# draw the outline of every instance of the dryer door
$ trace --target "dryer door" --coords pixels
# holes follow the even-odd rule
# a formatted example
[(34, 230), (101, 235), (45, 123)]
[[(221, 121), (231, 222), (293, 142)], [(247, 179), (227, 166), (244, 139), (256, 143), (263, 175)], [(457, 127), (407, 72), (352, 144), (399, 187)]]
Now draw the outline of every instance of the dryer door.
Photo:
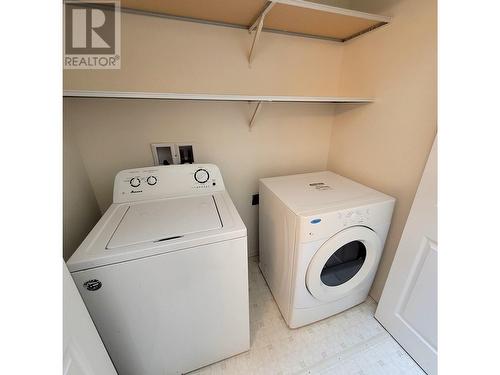
[(341, 231), (325, 242), (318, 250), (312, 259), (306, 274), (306, 284), (309, 291), (314, 297), (322, 301), (332, 301), (344, 297), (355, 287), (362, 283), (374, 274), (376, 262), (381, 251), (382, 243), (375, 232), (365, 226), (354, 226)]

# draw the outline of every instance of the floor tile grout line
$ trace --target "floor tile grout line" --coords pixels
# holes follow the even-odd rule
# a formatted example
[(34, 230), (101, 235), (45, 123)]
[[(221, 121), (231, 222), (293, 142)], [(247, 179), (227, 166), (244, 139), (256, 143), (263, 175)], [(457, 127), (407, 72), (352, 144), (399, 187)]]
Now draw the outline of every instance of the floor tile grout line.
[(340, 352), (336, 353), (332, 356), (325, 359), (313, 365), (308, 368), (295, 373), (296, 375), (315, 374), (320, 371), (325, 370), (334, 366), (356, 355), (362, 352), (372, 348), (376, 346), (381, 343), (389, 337), (386, 332), (382, 332), (367, 340), (359, 343), (351, 347)]

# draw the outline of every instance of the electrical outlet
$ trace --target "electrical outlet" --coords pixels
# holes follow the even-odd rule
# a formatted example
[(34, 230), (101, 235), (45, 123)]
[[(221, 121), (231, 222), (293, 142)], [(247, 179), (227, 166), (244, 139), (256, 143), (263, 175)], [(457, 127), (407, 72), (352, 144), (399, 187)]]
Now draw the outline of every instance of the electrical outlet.
[(259, 194), (257, 193), (258, 194), (253, 194), (252, 197), (252, 205), (258, 205), (259, 203)]
[(191, 145), (177, 145), (178, 147), (179, 160), (180, 164), (190, 164), (194, 163), (194, 157), (193, 146)]

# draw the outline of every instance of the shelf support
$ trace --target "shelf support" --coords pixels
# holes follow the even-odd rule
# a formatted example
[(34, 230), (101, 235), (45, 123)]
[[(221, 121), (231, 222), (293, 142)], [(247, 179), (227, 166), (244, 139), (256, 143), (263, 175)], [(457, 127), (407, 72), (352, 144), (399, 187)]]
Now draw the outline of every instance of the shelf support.
[(249, 34), (256, 30), (248, 58), (250, 66), (253, 59), (256, 47), (259, 38), (263, 27), (265, 17), (275, 4), (275, 1), (271, 1), (267, 3), (267, 4), (255, 21), (249, 28)]
[(250, 67), (254, 56), (255, 50), (263, 25), (264, 18), (261, 17), (258, 24), (257, 29), (255, 33), (254, 37), (250, 51), (248, 59), (248, 60)]
[(261, 109), (262, 105), (262, 103), (264, 102), (260, 101), (258, 102), (253, 114), (249, 123), (249, 130), (250, 132), (255, 122), (257, 116)]

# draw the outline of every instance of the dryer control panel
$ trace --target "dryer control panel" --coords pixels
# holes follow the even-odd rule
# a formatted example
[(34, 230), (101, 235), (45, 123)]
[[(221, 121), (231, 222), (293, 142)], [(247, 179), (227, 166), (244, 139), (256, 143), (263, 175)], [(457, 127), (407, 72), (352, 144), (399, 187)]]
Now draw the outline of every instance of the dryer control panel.
[(365, 226), (371, 228), (382, 223), (390, 223), (395, 199), (389, 197), (387, 200), (365, 204), (332, 212), (325, 212), (318, 214), (306, 215), (300, 217), (299, 228), (299, 243), (307, 242), (331, 237), (334, 234), (347, 228), (358, 226)]
[(225, 190), (224, 184), (222, 178), (219, 168), (215, 165), (211, 164), (185, 164), (179, 165), (158, 166), (124, 170), (119, 172), (115, 177), (113, 199), (113, 203), (119, 203), (171, 197), (198, 194), (205, 194), (213, 192)]
[(302, 225), (303, 239), (311, 240), (331, 236), (333, 229), (333, 233), (349, 227), (368, 225), (371, 218), (370, 206), (366, 206), (349, 209), (318, 215), (308, 216), (302, 219), (303, 224)]
[(362, 207), (364, 208), (360, 208), (353, 210), (349, 210), (337, 213), (338, 219), (342, 222), (344, 227), (356, 225), (361, 225), (365, 224), (368, 220), (370, 216), (370, 208)]

